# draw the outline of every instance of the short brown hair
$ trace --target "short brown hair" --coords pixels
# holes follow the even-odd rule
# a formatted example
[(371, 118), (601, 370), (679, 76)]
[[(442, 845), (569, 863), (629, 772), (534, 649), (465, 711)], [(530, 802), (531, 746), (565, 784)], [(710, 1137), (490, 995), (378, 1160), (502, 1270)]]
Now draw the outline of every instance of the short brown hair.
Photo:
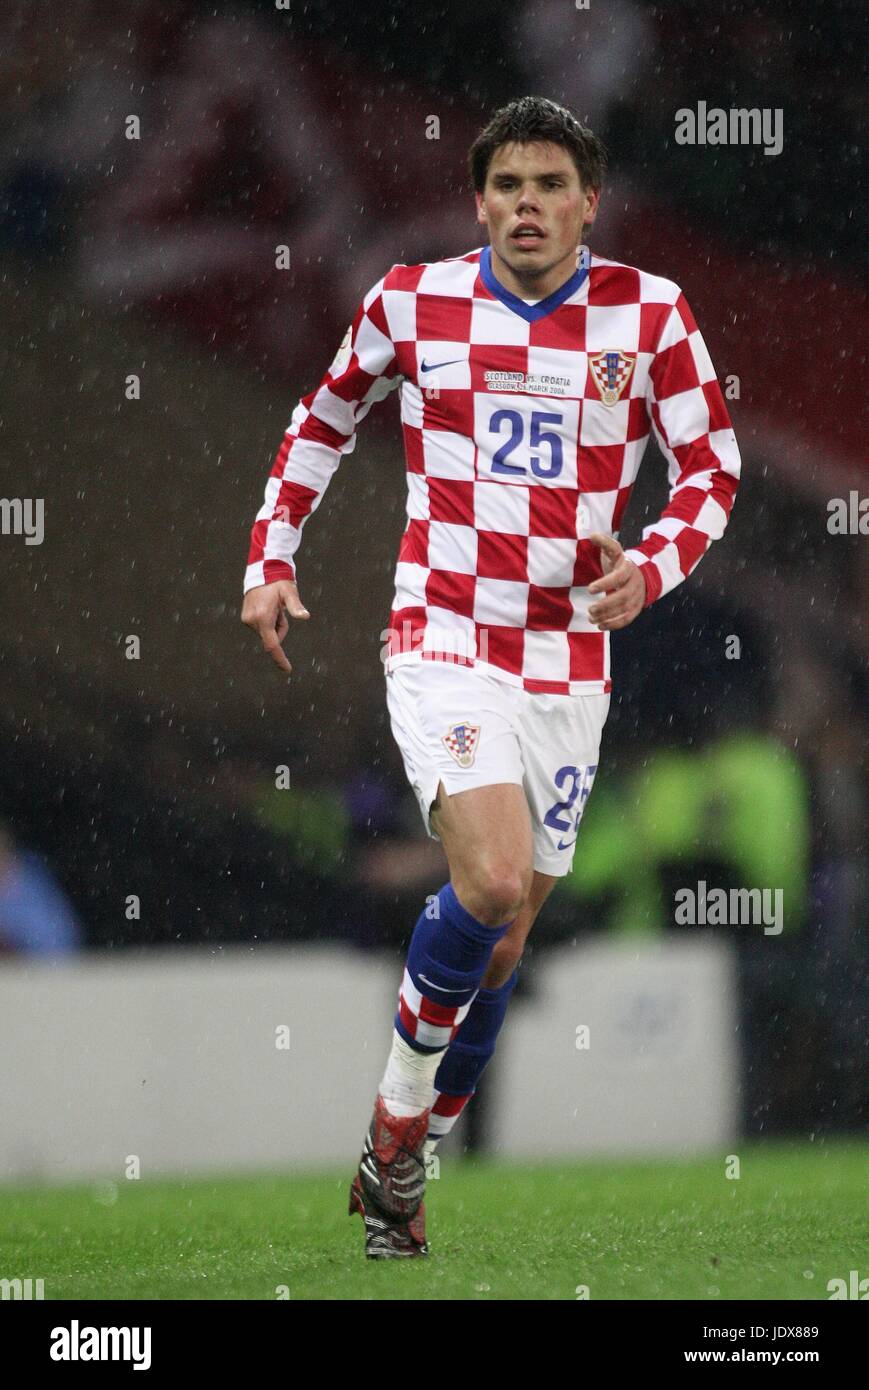
[(474, 190), (479, 193), (483, 192), (490, 163), (497, 149), (508, 143), (548, 142), (564, 146), (572, 156), (584, 188), (596, 191), (601, 189), (606, 160), (606, 151), (600, 139), (590, 130), (582, 125), (568, 109), (547, 98), (536, 96), (524, 96), (499, 109), (475, 139), (469, 150), (469, 167)]

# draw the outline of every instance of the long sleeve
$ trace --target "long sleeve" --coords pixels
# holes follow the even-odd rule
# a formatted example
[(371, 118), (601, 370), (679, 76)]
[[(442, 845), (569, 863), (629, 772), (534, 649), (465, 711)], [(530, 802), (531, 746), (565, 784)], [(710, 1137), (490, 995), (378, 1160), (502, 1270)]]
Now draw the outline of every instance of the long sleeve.
[(265, 584), (296, 577), (294, 561), (304, 523), (319, 504), (342, 456), (354, 450), (357, 426), (373, 405), (401, 383), (384, 307), (382, 278), (365, 296), (332, 363), (317, 388), (299, 401), (268, 477), (264, 501), (254, 522), (243, 591)]
[(680, 294), (665, 322), (650, 369), (647, 404), (655, 436), (668, 462), (669, 502), (658, 521), (644, 529), (642, 542), (625, 553), (639, 568), (646, 584), (647, 606), (676, 587), (693, 570), (713, 540), (720, 538), (726, 526), (740, 475), (740, 456), (730, 419), (709, 354), (684, 295)]

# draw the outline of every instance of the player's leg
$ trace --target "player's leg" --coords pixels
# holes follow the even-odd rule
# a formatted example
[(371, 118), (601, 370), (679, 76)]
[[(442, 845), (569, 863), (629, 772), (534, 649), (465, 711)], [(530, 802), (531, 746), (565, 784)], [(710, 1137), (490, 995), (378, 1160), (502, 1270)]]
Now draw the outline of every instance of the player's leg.
[(418, 1114), (432, 1104), (435, 1073), (441, 1057), (460, 1029), (483, 980), (493, 950), (515, 926), (532, 884), (532, 837), (530, 817), (522, 786), (514, 783), (496, 783), (449, 794), (442, 780), (429, 812), (430, 825), (443, 843), (451, 877), (418, 919), (410, 944), (399, 999), (392, 1048), (379, 1092), (391, 1112), (400, 1116)]
[(509, 930), (493, 949), (481, 987), (491, 991), (498, 990), (510, 979), (521, 960), (528, 935), (542, 907), (558, 881), (557, 877), (534, 870), (530, 892), (526, 901)]
[(359, 1211), (366, 1223), (366, 1252), (370, 1258), (390, 1258), (427, 1253), (424, 1204), (425, 1150), (437, 1070), (445, 1053), (468, 1016), (495, 947), (516, 922), (531, 881), (531, 824), (521, 787), (510, 783), (471, 789), (449, 796), (439, 783), (437, 826), (450, 862), (451, 878), (422, 912), (413, 930), (403, 976), (390, 1051), (357, 1176), (351, 1189), (350, 1211)]
[(367, 1254), (381, 1256), (417, 1253), (424, 1249), (423, 1212), (416, 1209), (425, 1182), (422, 1156), (438, 1063), (461, 1026), (478, 991), (493, 949), (515, 921), (530, 888), (532, 844), (530, 817), (521, 786), (522, 770), (512, 716), (500, 684), (465, 668), (413, 669), (396, 673), (387, 691), (392, 724), (427, 825), (443, 838), (451, 878), (422, 911), (412, 935), (401, 986), (391, 1048), (350, 1204), (366, 1218)]
[(395, 671), (387, 680), (387, 698), (392, 727), (429, 833), (442, 840), (449, 866), (449, 880), (421, 914), (411, 939), (400, 995), (393, 1050), (380, 1094), (407, 1113), (431, 1104), (431, 1089), (438, 1058), (460, 1027), (483, 978), (492, 950), (517, 918), (531, 888), (533, 845), (531, 819), (522, 786), (524, 774), (515, 724), (515, 692), (467, 667), (446, 663), (424, 663)]
[(450, 882), (463, 905), (479, 920), (492, 925), (515, 920), (531, 889), (533, 848), (531, 821), (527, 801), (521, 785), (503, 782), (448, 794), (441, 780), (429, 814), (430, 824), (442, 842), (450, 870)]
[(518, 699), (520, 744), (524, 770), (523, 789), (530, 811), (534, 842), (532, 890), (513, 924), (494, 948), (480, 988), (468, 1014), (440, 1064), (435, 1080), (435, 1096), (424, 1153), (428, 1159), (439, 1140), (451, 1129), (472, 1096), (482, 1072), (492, 1057), (517, 977), (517, 969), (529, 931), (557, 879), (570, 871), (579, 827), (597, 767), (601, 735), (610, 704), (609, 695), (568, 698), (523, 694)]
[(438, 1142), (452, 1129), (476, 1090), (483, 1072), (494, 1054), (499, 1033), (504, 1022), (510, 998), (518, 978), (518, 968), (528, 935), (541, 908), (557, 882), (557, 878), (534, 871), (529, 895), (512, 925), (494, 948), (481, 984), (466, 1018), (443, 1056), (435, 1076), (434, 1096), (424, 1154), (427, 1158), (434, 1153)]

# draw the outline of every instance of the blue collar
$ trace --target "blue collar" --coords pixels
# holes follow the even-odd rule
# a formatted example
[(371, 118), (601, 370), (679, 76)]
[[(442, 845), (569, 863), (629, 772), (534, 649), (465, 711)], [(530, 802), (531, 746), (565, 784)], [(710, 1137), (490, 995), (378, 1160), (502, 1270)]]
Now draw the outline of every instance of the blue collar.
[(502, 285), (494, 275), (491, 265), (491, 248), (488, 244), (483, 250), (480, 257), (480, 275), (487, 289), (507, 307), (529, 322), (534, 322), (546, 316), (556, 309), (575, 293), (581, 287), (588, 275), (588, 266), (579, 267), (569, 279), (558, 289), (537, 304), (529, 305)]

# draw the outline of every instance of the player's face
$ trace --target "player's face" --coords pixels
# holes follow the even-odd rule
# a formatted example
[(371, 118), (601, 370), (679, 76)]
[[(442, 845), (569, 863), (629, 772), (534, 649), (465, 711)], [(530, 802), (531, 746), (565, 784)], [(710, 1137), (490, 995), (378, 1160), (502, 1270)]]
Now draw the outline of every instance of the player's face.
[(543, 297), (556, 291), (576, 270), (576, 252), (581, 242), (583, 226), (595, 221), (600, 193), (584, 189), (573, 158), (565, 148), (548, 142), (511, 143), (498, 148), (490, 162), (484, 192), (476, 194), (478, 221), (488, 228), (495, 274), (507, 288), (516, 293)]

